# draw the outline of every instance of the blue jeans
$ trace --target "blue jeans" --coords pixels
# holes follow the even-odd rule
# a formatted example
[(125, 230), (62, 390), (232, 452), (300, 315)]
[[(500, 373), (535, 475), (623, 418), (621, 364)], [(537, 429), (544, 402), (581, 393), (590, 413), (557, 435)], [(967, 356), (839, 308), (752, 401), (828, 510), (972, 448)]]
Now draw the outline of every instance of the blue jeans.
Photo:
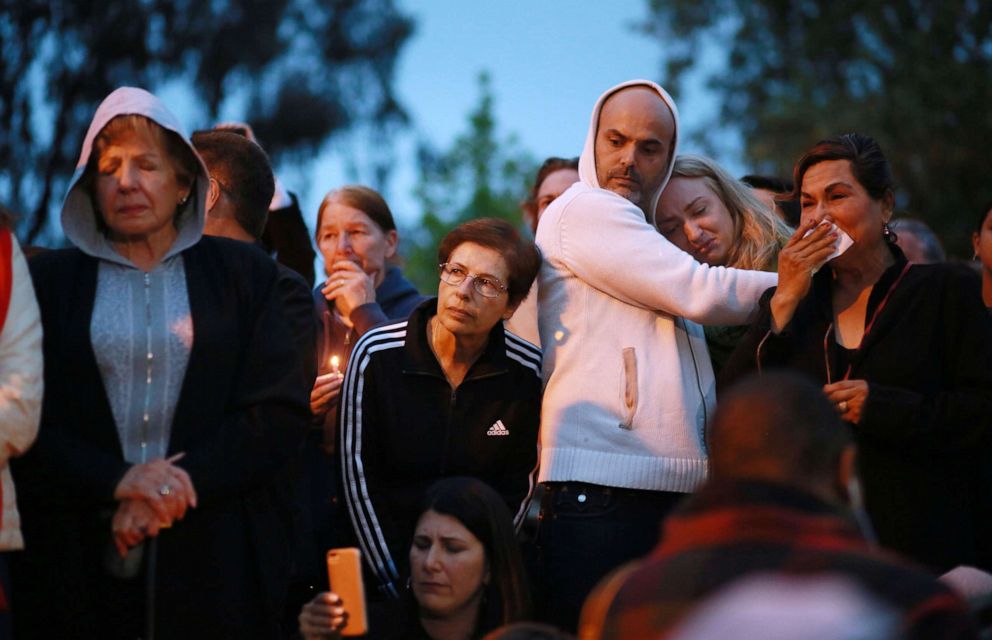
[(564, 630), (575, 632), (583, 602), (598, 582), (614, 569), (649, 552), (658, 541), (661, 521), (686, 494), (654, 491), (623, 489), (575, 482), (559, 483), (545, 483), (546, 492), (542, 502), (537, 537), (539, 576), (535, 582), (536, 602), (540, 619)]

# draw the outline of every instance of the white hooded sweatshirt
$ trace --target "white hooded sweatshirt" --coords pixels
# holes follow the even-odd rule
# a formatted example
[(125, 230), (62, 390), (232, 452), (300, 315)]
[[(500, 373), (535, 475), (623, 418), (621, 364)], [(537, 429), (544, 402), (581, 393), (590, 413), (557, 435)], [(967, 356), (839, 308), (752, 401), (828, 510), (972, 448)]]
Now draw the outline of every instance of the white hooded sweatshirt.
[[(540, 481), (578, 481), (614, 487), (690, 493), (706, 476), (705, 427), (715, 405), (714, 378), (701, 328), (697, 324), (745, 324), (756, 311), (759, 296), (778, 281), (776, 274), (706, 266), (670, 243), (652, 226), (639, 206), (599, 186), (595, 164), (594, 146), (602, 104), (615, 92), (631, 86), (643, 86), (657, 92), (673, 113), (678, 142), (678, 113), (672, 98), (655, 83), (639, 80), (619, 84), (602, 95), (596, 103), (579, 165), (580, 179), (544, 211), (535, 238), (545, 258), (539, 275), (539, 327), (544, 356), (545, 392), (542, 409)], [(672, 170), (671, 164), (660, 188), (649, 198), (652, 213)], [(673, 143), (671, 159), (678, 153)]]

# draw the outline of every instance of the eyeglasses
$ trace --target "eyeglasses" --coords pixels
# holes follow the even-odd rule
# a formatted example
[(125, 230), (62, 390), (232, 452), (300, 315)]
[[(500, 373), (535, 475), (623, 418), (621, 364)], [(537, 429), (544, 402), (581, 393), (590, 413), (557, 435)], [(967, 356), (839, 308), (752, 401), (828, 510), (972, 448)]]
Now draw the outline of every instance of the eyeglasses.
[(463, 283), (467, 277), (472, 279), (472, 283), (475, 290), (484, 297), (493, 298), (499, 297), (502, 292), (507, 291), (507, 286), (501, 283), (498, 279), (473, 275), (469, 274), (465, 268), (458, 264), (442, 263), (439, 266), (441, 280), (450, 285), (457, 286)]

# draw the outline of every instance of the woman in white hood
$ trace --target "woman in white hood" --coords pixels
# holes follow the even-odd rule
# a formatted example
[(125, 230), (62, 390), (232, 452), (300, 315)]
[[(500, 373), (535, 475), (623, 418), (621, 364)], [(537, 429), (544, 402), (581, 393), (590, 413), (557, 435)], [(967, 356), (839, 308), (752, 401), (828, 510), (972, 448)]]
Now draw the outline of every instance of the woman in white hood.
[(277, 296), (275, 265), (262, 252), (240, 243), (202, 236), (209, 176), (174, 117), (154, 95), (139, 89), (121, 88), (103, 100), (92, 121), (62, 211), (63, 230), (75, 248), (43, 253), (31, 261), (44, 330), (45, 386), (42, 426), (37, 446), (14, 470), (23, 486), (23, 528), (29, 549), (13, 571), (20, 606), (16, 632), (22, 637), (275, 637), (285, 589), (291, 518), (287, 478), (308, 420), (307, 393)]

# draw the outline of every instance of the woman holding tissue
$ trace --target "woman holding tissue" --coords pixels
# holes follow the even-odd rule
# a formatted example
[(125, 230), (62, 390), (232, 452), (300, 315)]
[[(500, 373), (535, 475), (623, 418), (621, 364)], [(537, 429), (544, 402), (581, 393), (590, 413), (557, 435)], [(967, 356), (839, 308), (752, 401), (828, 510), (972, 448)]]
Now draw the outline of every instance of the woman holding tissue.
[(246, 244), (202, 236), (209, 175), (176, 120), (156, 97), (142, 89), (120, 88), (104, 99), (91, 122), (62, 210), (63, 231), (74, 247), (38, 254), (30, 263), (42, 318), (45, 392), (40, 432), (35, 447), (15, 465), (26, 548), (13, 569), (18, 605), (14, 636), (65, 638), (273, 638), (287, 589), (293, 513), (287, 487), (307, 425), (306, 390), (276, 287), (277, 272), (271, 259)]
[(987, 566), (990, 537), (979, 530), (989, 508), (987, 490), (978, 479), (987, 456), (992, 397), (992, 324), (982, 305), (973, 272), (953, 264), (909, 265), (886, 224), (892, 215), (894, 192), (889, 165), (876, 141), (863, 135), (848, 134), (820, 141), (798, 161), (793, 176), (803, 212), (800, 226), (779, 255), (779, 286), (763, 295), (762, 313), (724, 370), (722, 386), (752, 368), (786, 367), (801, 370), (824, 384), (823, 391), (853, 429), (859, 449), (859, 470), (867, 510), (881, 544), (941, 572), (963, 563)]

